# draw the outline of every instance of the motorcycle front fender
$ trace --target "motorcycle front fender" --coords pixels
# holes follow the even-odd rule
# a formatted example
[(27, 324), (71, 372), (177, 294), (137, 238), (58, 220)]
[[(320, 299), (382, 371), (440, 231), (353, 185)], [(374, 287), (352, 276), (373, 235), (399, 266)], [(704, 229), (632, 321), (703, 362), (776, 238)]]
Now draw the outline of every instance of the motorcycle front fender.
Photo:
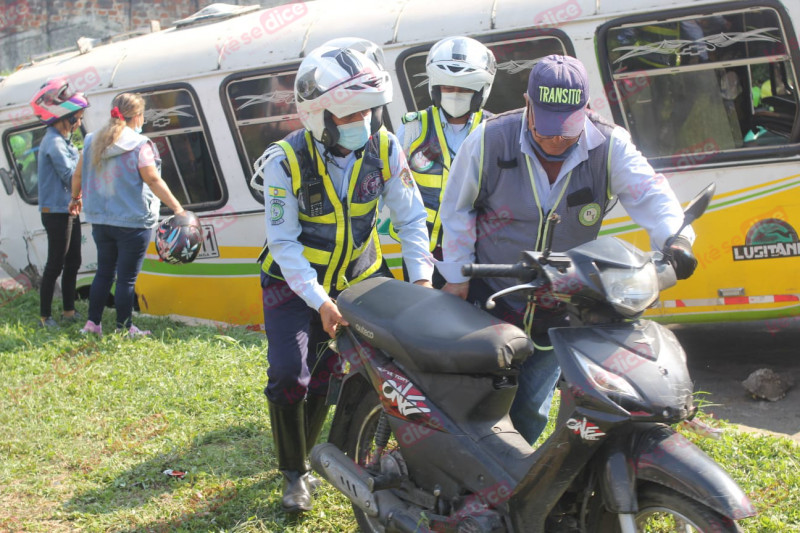
[(343, 449), (348, 432), (349, 426), (352, 420), (352, 415), (371, 388), (369, 381), (360, 373), (350, 373), (344, 377), (340, 389), (332, 423), (331, 423), (328, 442), (335, 444), (338, 448)]
[(755, 509), (747, 496), (721, 467), (701, 450), (670, 427), (662, 425), (653, 425), (647, 430), (634, 432), (628, 440), (609, 443), (605, 456), (605, 464), (602, 470), (601, 482), (604, 501), (609, 510), (616, 513), (636, 513), (638, 508), (635, 492), (636, 483), (647, 482), (657, 483), (695, 500), (733, 520), (738, 520), (756, 515)]

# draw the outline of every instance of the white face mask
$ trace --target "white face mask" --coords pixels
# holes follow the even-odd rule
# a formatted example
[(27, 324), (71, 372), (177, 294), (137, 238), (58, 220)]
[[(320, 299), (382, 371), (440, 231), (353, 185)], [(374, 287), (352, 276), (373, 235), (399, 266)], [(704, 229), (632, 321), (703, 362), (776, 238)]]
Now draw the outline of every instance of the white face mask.
[(371, 130), (371, 113), (361, 119), (363, 120), (337, 126), (339, 137), (338, 144), (344, 148), (353, 151), (361, 148), (365, 146), (369, 138)]
[(451, 117), (456, 118), (462, 117), (470, 111), (470, 105), (474, 92), (441, 92), (441, 106)]

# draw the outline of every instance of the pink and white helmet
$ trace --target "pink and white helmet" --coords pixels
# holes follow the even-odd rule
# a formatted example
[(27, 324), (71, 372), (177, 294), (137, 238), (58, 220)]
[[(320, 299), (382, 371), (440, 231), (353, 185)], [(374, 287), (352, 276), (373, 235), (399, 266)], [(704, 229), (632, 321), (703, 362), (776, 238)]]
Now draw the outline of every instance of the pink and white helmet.
[(61, 77), (48, 80), (43, 84), (30, 101), (34, 114), (44, 123), (49, 125), (63, 118), (68, 117), (81, 110), (89, 107), (89, 103), (83, 93), (73, 91), (66, 78)]

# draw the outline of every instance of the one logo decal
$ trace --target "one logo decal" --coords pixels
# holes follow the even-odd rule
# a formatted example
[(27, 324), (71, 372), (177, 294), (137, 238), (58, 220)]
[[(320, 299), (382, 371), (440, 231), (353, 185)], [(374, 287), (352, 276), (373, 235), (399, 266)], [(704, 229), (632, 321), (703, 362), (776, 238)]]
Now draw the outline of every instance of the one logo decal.
[(589, 440), (593, 441), (598, 440), (607, 434), (599, 430), (598, 426), (591, 422), (588, 422), (585, 416), (582, 421), (570, 418), (567, 422), (567, 428), (571, 430), (576, 434), (580, 435), (583, 440)]
[(600, 220), (601, 216), (601, 209), (599, 204), (595, 203), (591, 203), (586, 205), (580, 210), (579, 215), (579, 220), (582, 225), (587, 226), (592, 226)]
[(423, 404), (420, 405), (416, 402), (425, 402), (426, 398), (419, 394), (409, 394), (409, 392), (419, 392), (415, 390), (412, 391), (413, 384), (409, 382), (401, 389), (397, 384), (395, 380), (390, 379), (385, 381), (382, 386), (382, 392), (385, 398), (396, 405), (401, 414), (406, 417), (414, 414), (429, 413), (431, 410)]
[(785, 257), (795, 257), (800, 256), (800, 240), (797, 233), (793, 227), (784, 221), (776, 218), (769, 218), (757, 222), (748, 230), (744, 246), (732, 246), (733, 260), (738, 261), (761, 259), (769, 259)]

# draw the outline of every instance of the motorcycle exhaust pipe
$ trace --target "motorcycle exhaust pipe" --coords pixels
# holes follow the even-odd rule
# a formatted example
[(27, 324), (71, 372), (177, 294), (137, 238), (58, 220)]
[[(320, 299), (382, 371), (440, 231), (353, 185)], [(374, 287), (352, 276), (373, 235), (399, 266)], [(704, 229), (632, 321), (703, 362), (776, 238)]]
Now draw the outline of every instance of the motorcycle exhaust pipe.
[(348, 457), (337, 447), (332, 442), (315, 445), (310, 454), (310, 461), (314, 470), (320, 474), (337, 489), (368, 515), (372, 517), (377, 517), (379, 513), (378, 505), (374, 493), (370, 491), (370, 486), (374, 484), (374, 477)]

